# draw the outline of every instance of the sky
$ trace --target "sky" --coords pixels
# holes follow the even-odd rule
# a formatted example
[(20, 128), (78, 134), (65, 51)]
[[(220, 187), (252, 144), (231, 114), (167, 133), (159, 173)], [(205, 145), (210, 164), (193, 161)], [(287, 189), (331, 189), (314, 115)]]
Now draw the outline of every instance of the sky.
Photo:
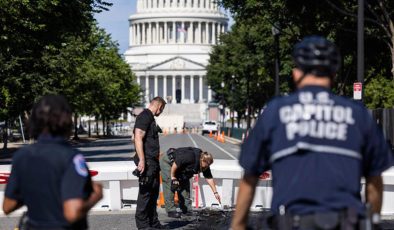
[(110, 7), (109, 11), (104, 11), (100, 13), (95, 15), (96, 20), (97, 20), (100, 27), (105, 29), (108, 34), (111, 34), (112, 40), (119, 42), (119, 53), (124, 54), (128, 47), (129, 34), (129, 24), (128, 19), (132, 14), (136, 12), (136, 0), (114, 0), (110, 1), (107, 1), (113, 3), (112, 7)]
[[(109, 11), (104, 11), (95, 15), (96, 20), (98, 21), (99, 27), (104, 28), (108, 34), (111, 34), (112, 40), (119, 42), (119, 53), (123, 55), (128, 48), (129, 36), (129, 25), (128, 18), (136, 12), (136, 0), (106, 0), (114, 4), (110, 7)], [(233, 20), (231, 18), (229, 24), (230, 27), (233, 23)]]

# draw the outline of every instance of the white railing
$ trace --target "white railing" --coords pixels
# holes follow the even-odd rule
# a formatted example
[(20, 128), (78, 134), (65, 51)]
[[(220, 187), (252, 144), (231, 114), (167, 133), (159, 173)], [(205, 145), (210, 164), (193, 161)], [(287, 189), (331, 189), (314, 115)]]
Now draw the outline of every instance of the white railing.
[[(134, 162), (130, 161), (114, 161), (112, 162), (92, 162), (88, 163), (90, 169), (98, 172), (98, 175), (93, 177), (94, 180), (102, 183), (104, 190), (104, 198), (93, 208), (96, 210), (114, 210), (131, 209), (135, 208), (135, 204), (138, 194), (138, 178), (131, 174), (135, 168)], [(242, 168), (238, 164), (237, 160), (216, 160), (211, 167), (212, 173), (218, 188), (218, 191), (222, 198), (222, 205), (231, 207), (235, 205), (239, 181), (243, 174)], [(394, 166), (383, 173), (384, 185), (384, 193), (382, 215), (390, 215), (394, 214)], [(252, 209), (269, 208), (272, 196), (272, 187), (271, 178), (260, 180), (257, 188), (252, 206)], [(200, 178), (198, 182), (198, 207), (210, 207), (218, 204), (209, 186), (203, 178)], [(9, 172), (11, 167), (8, 165), (0, 165), (0, 173)], [(0, 184), (0, 204), (2, 204), (5, 186), (4, 184)], [(191, 182), (192, 189), (193, 205), (195, 205), (196, 193), (192, 183)]]

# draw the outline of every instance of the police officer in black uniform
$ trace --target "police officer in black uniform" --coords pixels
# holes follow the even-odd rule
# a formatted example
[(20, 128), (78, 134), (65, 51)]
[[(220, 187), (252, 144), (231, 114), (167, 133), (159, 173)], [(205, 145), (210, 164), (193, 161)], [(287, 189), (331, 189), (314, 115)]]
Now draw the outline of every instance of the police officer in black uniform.
[(67, 102), (62, 96), (44, 96), (33, 108), (30, 120), (30, 131), (32, 136), (37, 139), (37, 143), (18, 150), (14, 155), (12, 162), (12, 171), (6, 188), (3, 209), (5, 214), (9, 214), (23, 205), (27, 205), (27, 230), (54, 230), (67, 229), (78, 230), (87, 229), (87, 213), (102, 197), (102, 185), (92, 182), (84, 157), (70, 146), (66, 141), (70, 135), (72, 126), (71, 110)]
[(135, 213), (136, 224), (138, 229), (149, 229), (153, 228), (160, 229), (167, 228), (159, 223), (156, 207), (158, 195), (159, 195), (160, 177), (159, 154), (160, 149), (159, 142), (159, 136), (158, 134), (160, 129), (155, 122), (154, 116), (159, 116), (164, 109), (166, 104), (163, 98), (159, 97), (155, 97), (150, 103), (148, 108), (146, 109), (137, 116), (134, 129), (134, 142), (136, 150), (136, 154), (134, 158), (137, 168), (135, 172), (138, 177), (139, 175), (139, 192), (137, 202), (136, 215)]
[(293, 70), (293, 79), (298, 90), (288, 96), (272, 100), (261, 115), (242, 148), (239, 162), (246, 172), (240, 183), (235, 212), (232, 222), (232, 230), (245, 229), (249, 208), (252, 202), (259, 175), (268, 170), (272, 170), (273, 197), (271, 206), (274, 217), (272, 223), (274, 229), (365, 229), (368, 216), (360, 195), (361, 187), (361, 178), (365, 177), (366, 202), (370, 204), (373, 215), (372, 222), (378, 222), (382, 201), (382, 189), (383, 185), (381, 173), (392, 165), (392, 154), (381, 132), (365, 107), (358, 103), (334, 94), (329, 90), (341, 62), (339, 52), (334, 44), (322, 37), (312, 36), (304, 39), (296, 45), (292, 55), (296, 66)]
[(198, 174), (202, 172), (204, 177), (211, 188), (216, 199), (220, 202), (220, 196), (217, 190), (210, 168), (210, 166), (213, 162), (213, 158), (211, 154), (203, 151), (199, 148), (187, 147), (181, 148), (170, 148), (160, 159), (161, 172), (163, 183), (163, 190), (165, 201), (165, 208), (169, 217), (176, 218), (182, 217), (180, 213), (176, 212), (176, 208), (174, 202), (174, 196), (176, 191), (178, 194), (179, 206), (185, 216), (192, 216), (192, 209), (190, 195), (190, 178), (192, 178), (194, 174)]

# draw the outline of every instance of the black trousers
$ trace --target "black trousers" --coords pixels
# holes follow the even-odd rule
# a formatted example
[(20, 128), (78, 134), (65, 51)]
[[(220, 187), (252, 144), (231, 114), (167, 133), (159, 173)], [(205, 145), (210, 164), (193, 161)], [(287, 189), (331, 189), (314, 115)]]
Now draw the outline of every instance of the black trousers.
[[(154, 159), (146, 159), (146, 163), (144, 176), (146, 176), (148, 180), (147, 182), (139, 185), (139, 192), (137, 200), (137, 206), (135, 215), (136, 225), (138, 229), (142, 228), (153, 227), (160, 225), (156, 208), (157, 208), (157, 200), (159, 195), (160, 183), (160, 168), (158, 160)], [(140, 181), (142, 178), (140, 176)]]

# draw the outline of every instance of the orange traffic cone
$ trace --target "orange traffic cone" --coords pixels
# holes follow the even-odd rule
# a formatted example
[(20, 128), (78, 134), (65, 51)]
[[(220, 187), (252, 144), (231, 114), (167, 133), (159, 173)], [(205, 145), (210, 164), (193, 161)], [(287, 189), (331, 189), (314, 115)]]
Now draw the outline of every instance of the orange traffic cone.
[(216, 131), (215, 133), (214, 138), (216, 141), (218, 139), (218, 135)]
[(157, 206), (160, 207), (164, 207), (165, 202), (164, 197), (162, 183), (162, 177), (160, 174), (160, 191), (159, 196), (157, 202)]
[(179, 192), (175, 192), (174, 197), (174, 202), (177, 206), (179, 202), (178, 193)]
[(220, 141), (222, 142), (220, 143), (225, 143), (225, 138), (224, 131), (222, 131), (221, 137)]
[(209, 136), (211, 139), (212, 137), (212, 131), (210, 131)]

